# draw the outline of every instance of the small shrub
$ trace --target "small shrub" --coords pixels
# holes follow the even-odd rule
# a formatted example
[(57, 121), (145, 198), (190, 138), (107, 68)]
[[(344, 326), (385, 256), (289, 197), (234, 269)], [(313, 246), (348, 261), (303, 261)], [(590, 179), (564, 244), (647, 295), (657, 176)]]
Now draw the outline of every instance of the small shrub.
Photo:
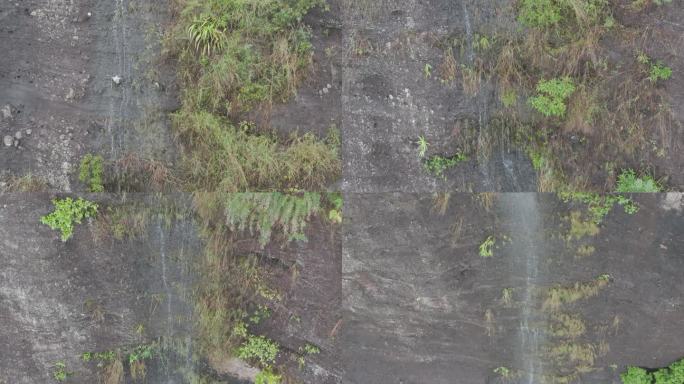
[(59, 361), (54, 363), (53, 368), (53, 375), (52, 375), (55, 380), (59, 382), (65, 382), (68, 377), (72, 375), (72, 373), (67, 371), (66, 369), (66, 365), (64, 361)]
[(653, 379), (652, 375), (642, 368), (634, 367), (628, 367), (627, 371), (621, 374), (620, 377), (623, 383), (624, 384), (653, 384)]
[(332, 193), (328, 195), (328, 198), (332, 206), (332, 207), (328, 213), (328, 218), (332, 223), (339, 224), (342, 222), (343, 197), (341, 193), (337, 192), (338, 193)]
[(277, 375), (269, 370), (264, 370), (260, 372), (255, 376), (255, 384), (280, 384), (282, 379), (281, 375)]
[(103, 158), (100, 156), (95, 156), (91, 154), (87, 154), (80, 162), (79, 180), (84, 183), (87, 184), (90, 192), (104, 192), (103, 179), (102, 181), (103, 171)]
[(575, 91), (575, 86), (573, 82), (568, 76), (561, 79), (541, 80), (537, 85), (536, 89), (539, 95), (532, 97), (529, 101), (533, 108), (547, 117), (553, 116), (558, 117), (564, 117), (567, 109), (566, 101)]
[(547, 28), (560, 22), (562, 18), (562, 9), (555, 0), (523, 0), (521, 3), (518, 18), (519, 22), (526, 26), (536, 28)]
[(254, 360), (260, 363), (261, 366), (268, 367), (275, 362), (275, 360), (279, 352), (279, 345), (275, 342), (263, 336), (259, 336), (249, 335), (244, 343), (237, 349), (236, 353), (239, 358), (249, 360)]
[(654, 83), (658, 82), (660, 80), (668, 80), (672, 75), (672, 70), (670, 67), (666, 66), (661, 63), (652, 64), (650, 68), (649, 75), (649, 80)]
[(74, 223), (80, 224), (82, 219), (96, 216), (98, 207), (95, 203), (80, 198), (75, 201), (68, 197), (64, 199), (53, 199), (54, 211), (46, 216), (41, 217), (41, 223), (47, 225), (54, 230), (59, 230), (61, 233), (61, 241), (66, 242), (73, 234)]
[(648, 175), (644, 175), (640, 177), (636, 175), (635, 171), (631, 169), (627, 169), (618, 176), (616, 192), (623, 193), (655, 193), (662, 192), (663, 188), (654, 178)]
[(441, 177), (444, 179), (446, 179), (444, 172), (449, 169), (454, 167), (462, 162), (467, 161), (468, 157), (464, 154), (459, 152), (452, 156), (447, 157), (440, 155), (434, 156), (424, 161), (424, 166), (427, 171), (435, 176)]

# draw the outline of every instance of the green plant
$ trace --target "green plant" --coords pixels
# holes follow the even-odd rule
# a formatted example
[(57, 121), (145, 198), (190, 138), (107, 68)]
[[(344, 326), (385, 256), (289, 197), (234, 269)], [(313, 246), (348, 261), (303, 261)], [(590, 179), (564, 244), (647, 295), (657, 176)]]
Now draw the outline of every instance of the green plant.
[(573, 82), (568, 76), (562, 79), (540, 80), (538, 83), (536, 89), (539, 94), (529, 99), (530, 104), (539, 112), (548, 117), (552, 116), (561, 117), (565, 116), (567, 107), (566, 104), (567, 99), (575, 92), (575, 86)]
[(420, 158), (423, 158), (428, 150), (429, 144), (423, 135), (422, 135), (418, 137), (417, 145), (418, 143), (419, 152), (418, 154)]
[(433, 68), (431, 64), (427, 63), (426, 63), (423, 69), (423, 72), (425, 79), (430, 79), (432, 76), (432, 70)]
[(274, 373), (267, 369), (260, 372), (255, 376), (255, 384), (281, 384), (282, 376)]
[(151, 359), (153, 357), (154, 349), (153, 345), (140, 345), (128, 354), (128, 359), (131, 375), (133, 379), (144, 378), (146, 375), (146, 365), (145, 360)]
[(500, 95), (500, 99), (504, 106), (504, 107), (509, 108), (513, 106), (517, 103), (517, 94), (515, 90), (513, 89), (509, 89), (505, 91)]
[(494, 237), (490, 235), (479, 245), (479, 255), (482, 257), (492, 257), (493, 255), (493, 250), (496, 241)]
[(54, 230), (59, 230), (61, 233), (61, 241), (66, 242), (73, 234), (74, 223), (80, 224), (82, 219), (96, 216), (98, 207), (95, 203), (79, 198), (75, 201), (68, 197), (64, 199), (53, 199), (54, 211), (45, 216), (41, 217), (41, 223), (47, 225)]
[(548, 27), (556, 24), (562, 20), (562, 9), (556, 0), (523, 0), (520, 4), (520, 9), (518, 15), (518, 21), (528, 27), (541, 28)]
[(635, 367), (628, 367), (627, 371), (619, 375), (623, 383), (624, 384), (653, 384), (653, 376), (645, 370), (641, 368)]
[(83, 352), (81, 356), (83, 362), (88, 362), (92, 360), (93, 356), (91, 352)]
[(315, 355), (320, 353), (320, 349), (318, 347), (308, 343), (306, 343), (302, 349), (300, 346), (301, 351), (306, 354), (309, 355)]
[(663, 188), (654, 178), (648, 175), (644, 175), (640, 177), (636, 175), (635, 171), (631, 169), (626, 169), (618, 177), (616, 191), (620, 193), (655, 193), (662, 192)]
[(446, 179), (444, 172), (449, 169), (454, 167), (460, 163), (468, 160), (468, 158), (464, 153), (458, 152), (453, 155), (448, 157), (440, 155), (433, 156), (429, 158), (424, 161), (424, 167), (427, 171), (435, 176), (441, 177), (444, 179)]
[(330, 202), (332, 206), (328, 213), (328, 219), (333, 223), (339, 224), (342, 222), (342, 218), (343, 198), (342, 194), (338, 192), (334, 193), (331, 193), (327, 195)]
[(628, 367), (626, 371), (620, 374), (621, 379), (623, 384), (679, 384), (684, 383), (684, 358), (671, 364), (670, 366), (650, 372), (642, 368), (636, 367)]
[(494, 369), (493, 372), (499, 375), (500, 377), (505, 378), (510, 378), (512, 375), (511, 370), (508, 368), (504, 366), (501, 366)]
[(279, 344), (263, 336), (259, 336), (249, 335), (244, 343), (237, 349), (236, 354), (240, 359), (254, 360), (260, 363), (261, 366), (268, 367), (275, 362), (275, 360), (279, 352)]
[(654, 83), (660, 80), (668, 80), (672, 75), (672, 70), (670, 67), (666, 66), (659, 62), (659, 63), (651, 65), (649, 73), (649, 79)]
[(225, 22), (210, 15), (202, 15), (191, 22), (190, 26), (188, 28), (188, 33), (192, 42), (194, 43), (196, 50), (208, 56), (215, 52), (219, 52), (226, 46), (226, 37), (224, 33), (225, 27)]
[(72, 372), (68, 372), (66, 369), (66, 363), (63, 361), (58, 361), (53, 364), (53, 375), (52, 373), (53, 378), (57, 381), (62, 382), (66, 381), (67, 378), (73, 374)]
[(103, 171), (103, 158), (100, 156), (95, 156), (91, 154), (87, 154), (81, 161), (80, 165), (79, 176), (80, 181), (87, 184), (90, 192), (104, 192), (103, 179), (102, 181)]
[(261, 246), (265, 245), (271, 238), (272, 229), (277, 225), (288, 240), (297, 239), (304, 239), (303, 232), (308, 219), (320, 210), (321, 195), (318, 193), (308, 192), (300, 194), (285, 194), (278, 192), (270, 193), (240, 193), (230, 194), (226, 197), (225, 206), (226, 222), (233, 231), (243, 231), (247, 230), (253, 233), (258, 232)]

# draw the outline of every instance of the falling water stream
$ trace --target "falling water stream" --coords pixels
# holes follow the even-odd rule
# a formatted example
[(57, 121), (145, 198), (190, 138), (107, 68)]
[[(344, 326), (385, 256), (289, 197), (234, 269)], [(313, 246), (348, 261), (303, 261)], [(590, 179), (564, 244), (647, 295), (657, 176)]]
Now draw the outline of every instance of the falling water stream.
[(533, 193), (505, 193), (500, 195), (500, 201), (506, 221), (511, 224), (507, 228), (511, 241), (510, 247), (511, 271), (520, 282), (515, 287), (522, 292), (520, 307), (520, 322), (518, 336), (518, 362), (522, 374), (520, 383), (529, 384), (537, 383), (543, 375), (543, 369), (541, 361), (541, 347), (543, 342), (540, 324), (540, 318), (535, 296), (535, 288), (539, 281), (540, 269), (540, 262), (539, 255), (543, 251), (538, 236), (542, 230), (537, 195)]
[[(162, 286), (165, 295), (166, 319), (166, 333), (165, 337), (168, 338), (172, 337), (172, 323), (173, 319), (171, 303), (172, 293), (169, 287), (167, 273), (167, 264), (166, 245), (164, 229), (162, 223), (162, 218), (160, 217), (157, 224), (157, 228), (159, 237), (159, 249), (161, 264)], [(168, 365), (164, 365), (164, 374), (167, 379), (169, 378), (169, 374)]]

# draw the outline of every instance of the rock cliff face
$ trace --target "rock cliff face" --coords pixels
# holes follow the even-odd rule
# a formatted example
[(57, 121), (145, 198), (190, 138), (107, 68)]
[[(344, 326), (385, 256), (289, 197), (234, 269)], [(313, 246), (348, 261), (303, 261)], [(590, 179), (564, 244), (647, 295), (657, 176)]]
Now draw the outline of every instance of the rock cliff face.
[[(675, 276), (684, 266), (680, 253), (684, 244), (677, 234), (684, 228), (681, 213), (669, 209), (667, 196), (645, 196), (637, 200), (643, 208), (634, 218), (616, 210), (599, 228), (578, 222), (574, 208), (559, 202), (553, 195), (503, 194), (494, 197), (489, 211), (471, 194), (451, 194), (447, 210), (441, 215), (431, 196), (407, 194), (349, 195), (343, 247), (343, 326), (339, 341), (346, 383), (447, 383), (558, 382), (565, 377), (577, 382), (576, 373), (583, 371), (582, 379), (591, 382), (619, 382), (613, 365), (665, 366), (682, 354), (678, 341), (682, 336), (675, 324), (684, 311), (680, 297), (684, 287)], [(480, 247), (491, 235), (493, 256), (481, 257)], [(553, 292), (562, 293), (555, 303)]]
[[(588, 382), (619, 383), (618, 373), (627, 365), (661, 367), (683, 356), (681, 320), (684, 316), (684, 221), (681, 193), (634, 196), (641, 210), (630, 216), (617, 205), (598, 227), (591, 223), (584, 205), (560, 202), (555, 195), (537, 194), (538, 178), (526, 153), (511, 144), (511, 132), (494, 124), (494, 114), (501, 106), (493, 83), (482, 80), (477, 93), (464, 90), (460, 70), (480, 59), (478, 36), (518, 32), (511, 0), (330, 0), (331, 11), (314, 10), (305, 20), (312, 26), (315, 68), (294, 99), (253, 118), (285, 135), (295, 131), (324, 135), (331, 126), (341, 129), (343, 176), (338, 186), (345, 198), (343, 224), (335, 226), (321, 217), (311, 218), (305, 234), (309, 240), (260, 247), (245, 233), (239, 251), (259, 256), (270, 282), (284, 295), (271, 317), (257, 329), (283, 347), (279, 365), (290, 375), (306, 384), (463, 384)], [(112, 161), (130, 152), (157, 159), (173, 169), (177, 154), (167, 119), (178, 103), (172, 63), (163, 60), (159, 38), (172, 17), (170, 1), (19, 0), (0, 2), (0, 137), (11, 145), (0, 144), (0, 176), (34, 173), (51, 183), (47, 193), (4, 193), (0, 183), (0, 346), (0, 384), (54, 383), (58, 363), (64, 363), (68, 383), (84, 384), (102, 381), (98, 360), (84, 361), (83, 352), (119, 351), (126, 367), (122, 382), (133, 383), (128, 358), (137, 346), (153, 343), (162, 353), (146, 366), (145, 383), (236, 383), (234, 371), (201, 356), (195, 338), (194, 293), (199, 277), (195, 263), (203, 248), (188, 196), (92, 195), (102, 208), (139, 200), (149, 216), (136, 239), (101, 238), (97, 221), (86, 221), (66, 243), (40, 222), (55, 194), (84, 190), (77, 180), (77, 162), (84, 153), (97, 153)], [(675, 74), (663, 88), (674, 115), (673, 127), (684, 121), (684, 68), (681, 18), (684, 11), (675, 0), (670, 8), (653, 10), (648, 20), (618, 14), (625, 23), (646, 23), (667, 59)], [(483, 152), (449, 171), (446, 179), (427, 174), (421, 162), (417, 141), (423, 135), (432, 153), (450, 156), (473, 144)], [(672, 189), (681, 190), (684, 183), (681, 128), (672, 129), (668, 154), (654, 161)], [(439, 43), (449, 38), (458, 40), (458, 82), (440, 82), (445, 54)], [(308, 342), (322, 349), (301, 368), (291, 358)], [(169, 215), (168, 199), (186, 208)], [(479, 195), (462, 191), (496, 192)]]
[[(51, 206), (47, 194), (11, 194), (0, 197), (0, 239), (1, 280), (0, 295), (2, 324), (0, 338), (6, 347), (0, 357), (0, 379), (7, 383), (51, 383), (55, 362), (65, 362), (67, 371), (74, 373), (68, 382), (91, 383), (96, 379), (95, 364), (82, 361), (81, 354), (100, 352), (147, 343), (151, 340), (177, 340), (184, 343), (192, 333), (191, 308), (188, 300), (193, 284), (190, 260), (201, 247), (190, 222), (175, 222), (167, 226), (165, 218), (153, 216), (143, 239), (128, 241), (120, 241), (110, 238), (95, 242), (92, 235), (98, 231), (96, 223), (85, 224), (77, 229), (74, 237), (66, 242), (60, 241), (56, 233), (40, 223), (40, 216), (47, 214)], [(175, 382), (171, 373), (160, 368), (157, 373), (151, 366), (150, 382)]]

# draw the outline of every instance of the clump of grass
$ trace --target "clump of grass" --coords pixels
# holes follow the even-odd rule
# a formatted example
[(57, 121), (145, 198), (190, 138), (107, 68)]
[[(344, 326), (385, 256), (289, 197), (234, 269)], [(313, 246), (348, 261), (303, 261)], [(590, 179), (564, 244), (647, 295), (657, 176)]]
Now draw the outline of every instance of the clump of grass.
[(103, 158), (98, 155), (87, 154), (81, 161), (79, 171), (79, 180), (87, 185), (90, 192), (104, 192), (103, 177), (104, 168), (103, 165)]
[(570, 230), (566, 240), (570, 241), (574, 239), (575, 240), (579, 240), (586, 236), (590, 236), (592, 237), (598, 235), (599, 231), (599, 228), (595, 222), (582, 220), (582, 213), (578, 211), (573, 211), (570, 215)]
[(563, 342), (563, 343), (550, 347), (549, 352), (550, 357), (564, 364), (573, 363), (583, 366), (593, 366), (596, 356), (595, 348), (592, 344), (586, 343), (581, 344), (569, 342)]
[(540, 80), (536, 88), (538, 95), (531, 98), (529, 101), (533, 108), (547, 117), (555, 116), (556, 117), (564, 117), (567, 109), (566, 101), (575, 91), (575, 86), (572, 80), (568, 76), (561, 79)]
[(42, 192), (48, 190), (48, 183), (39, 177), (30, 173), (28, 173), (21, 177), (11, 176), (9, 177), (4, 188), (0, 188), (0, 192), (4, 190), (8, 192)]
[(423, 158), (428, 150), (429, 144), (426, 139), (422, 134), (418, 139), (416, 143), (418, 144), (418, 154), (419, 158)]
[(309, 31), (300, 21), (311, 8), (324, 4), (323, 0), (297, 0), (293, 1), (273, 0), (209, 0), (201, 2), (187, 2), (181, 12), (181, 16), (172, 38), (172, 47), (179, 57), (182, 69), (182, 80), (189, 84), (184, 100), (198, 107), (206, 107), (213, 111), (233, 113), (249, 109), (262, 102), (270, 102), (277, 99), (283, 100), (294, 93), (303, 73), (310, 66), (312, 50)]
[(570, 304), (580, 300), (596, 296), (600, 291), (600, 290), (608, 285), (610, 281), (610, 276), (606, 275), (602, 275), (592, 281), (583, 283), (577, 282), (570, 286), (556, 286), (549, 289), (546, 293), (546, 297), (541, 308), (548, 310), (554, 311), (558, 309), (563, 305)]
[(630, 168), (622, 172), (618, 177), (616, 191), (620, 193), (658, 193), (663, 191), (663, 189), (659, 182), (649, 175), (637, 176), (636, 172)]
[(571, 338), (575, 338), (584, 334), (586, 330), (586, 327), (581, 317), (564, 313), (559, 313), (552, 316), (553, 321), (550, 327), (550, 332), (554, 337)]
[(73, 235), (74, 224), (80, 224), (84, 218), (89, 218), (97, 215), (98, 205), (92, 202), (79, 198), (76, 201), (68, 197), (64, 199), (53, 199), (54, 210), (48, 215), (41, 217), (41, 223), (47, 225), (54, 230), (59, 230), (61, 234), (61, 239), (64, 243)]
[(295, 138), (284, 143), (272, 135), (254, 134), (254, 128), (251, 124), (243, 123), (238, 128), (228, 121), (207, 112), (199, 112), (193, 113), (186, 110), (175, 115), (174, 120), (179, 136), (187, 145), (188, 151), (185, 155), (184, 166), (191, 184), (209, 190), (218, 190), (228, 192), (236, 192), (245, 190), (282, 189), (292, 188), (299, 189), (313, 189), (322, 188), (327, 181), (341, 172), (341, 166), (338, 154), (338, 142), (332, 132), (326, 142), (318, 141), (310, 134)]

